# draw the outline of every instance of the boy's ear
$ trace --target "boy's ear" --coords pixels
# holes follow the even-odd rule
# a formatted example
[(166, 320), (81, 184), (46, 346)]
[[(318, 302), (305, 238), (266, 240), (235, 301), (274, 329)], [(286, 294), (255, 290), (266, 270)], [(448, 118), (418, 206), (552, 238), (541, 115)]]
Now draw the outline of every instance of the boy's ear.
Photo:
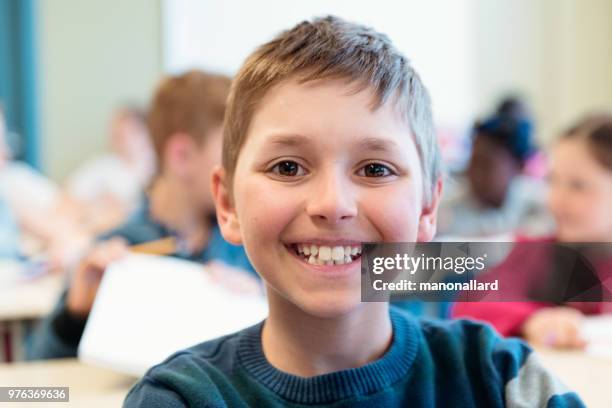
[(212, 174), (211, 186), (212, 194), (215, 203), (217, 220), (223, 237), (229, 242), (236, 245), (242, 244), (242, 240), (240, 228), (235, 209), (231, 197), (231, 193), (228, 189), (227, 174), (221, 166), (216, 166)]
[(441, 176), (437, 181), (429, 203), (423, 207), (419, 221), (417, 240), (419, 242), (428, 242), (432, 240), (436, 233), (437, 221), (437, 212), (442, 192), (443, 182)]

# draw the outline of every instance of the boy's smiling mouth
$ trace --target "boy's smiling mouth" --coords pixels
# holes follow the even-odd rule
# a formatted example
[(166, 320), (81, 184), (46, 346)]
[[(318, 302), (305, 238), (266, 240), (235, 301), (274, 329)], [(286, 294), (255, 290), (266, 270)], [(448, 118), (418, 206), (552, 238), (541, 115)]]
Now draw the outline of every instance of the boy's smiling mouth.
[(341, 265), (353, 262), (361, 257), (361, 246), (354, 244), (336, 245), (332, 246), (328, 245), (319, 245), (312, 243), (294, 243), (287, 246), (291, 251), (305, 262), (312, 265)]

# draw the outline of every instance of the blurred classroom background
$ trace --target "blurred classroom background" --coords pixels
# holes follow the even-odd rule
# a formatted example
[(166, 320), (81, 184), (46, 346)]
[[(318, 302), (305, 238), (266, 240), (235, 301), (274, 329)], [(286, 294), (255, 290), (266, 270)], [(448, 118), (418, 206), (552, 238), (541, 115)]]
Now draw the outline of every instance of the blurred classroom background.
[[(135, 211), (158, 166), (147, 133), (147, 114), (156, 85), (166, 76), (196, 69), (233, 75), (249, 52), (281, 30), (312, 16), (333, 14), (369, 25), (387, 34), (411, 60), (431, 93), (438, 136), (448, 176), (446, 209), (442, 204), (440, 239), (488, 239), (513, 240), (518, 236), (549, 236), (555, 232), (555, 219), (546, 208), (546, 188), (550, 150), (564, 130), (587, 114), (612, 111), (612, 2), (605, 0), (490, 0), (376, 1), (376, 9), (368, 1), (303, 1), (297, 2), (229, 0), (225, 1), (185, 0), (81, 1), (73, 0), (0, 0), (0, 113), (0, 192), (0, 347), (0, 385), (70, 385), (72, 405), (97, 406), (119, 405), (134, 377), (73, 359), (27, 363), (25, 349), (41, 320), (51, 312), (67, 283), (71, 271), (98, 235), (122, 224)], [(463, 176), (469, 173), (473, 145), (479, 133), (506, 135), (519, 141), (501, 143), (520, 163), (515, 174), (533, 181), (506, 210), (493, 193), (480, 198), (491, 201), (496, 213), (484, 216), (462, 196)], [(589, 406), (611, 406), (612, 396), (605, 389), (604, 380), (612, 371), (612, 359), (600, 360), (581, 352), (542, 351), (547, 364), (574, 388), (585, 394)], [(501, 124), (506, 116), (514, 115), (508, 128)], [(486, 222), (478, 227), (466, 213)], [(513, 112), (501, 114), (505, 107)]]
[[(478, 117), (489, 113), (493, 105), (510, 92), (525, 97), (537, 119), (538, 140), (545, 143), (581, 114), (610, 105), (612, 59), (609, 50), (611, 4), (604, 0), (584, 2), (568, 0), (519, 1), (402, 2), (383, 2), (376, 13), (362, 2), (299, 2), (292, 7), (281, 7), (274, 1), (252, 3), (239, 1), (217, 2), (195, 1), (136, 1), (111, 7), (102, 2), (40, 1), (15, 2), (4, 0), (2, 4), (2, 98), (8, 112), (9, 130), (20, 136), (23, 158), (59, 183), (84, 159), (107, 148), (108, 119), (117, 106), (127, 102), (145, 105), (162, 73), (174, 73), (197, 67), (233, 74), (249, 50), (276, 32), (307, 16), (333, 12), (374, 26), (387, 33), (415, 64), (431, 91), (438, 128), (452, 134), (460, 133)], [(274, 13), (261, 12), (274, 9)]]

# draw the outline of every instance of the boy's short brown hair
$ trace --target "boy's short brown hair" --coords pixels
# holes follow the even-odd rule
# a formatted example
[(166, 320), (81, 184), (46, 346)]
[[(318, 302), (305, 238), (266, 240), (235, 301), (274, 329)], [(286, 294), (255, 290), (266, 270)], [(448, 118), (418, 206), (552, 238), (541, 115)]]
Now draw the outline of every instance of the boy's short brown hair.
[(576, 123), (562, 135), (561, 140), (582, 140), (586, 142), (590, 152), (599, 164), (609, 171), (612, 171), (612, 113), (608, 112), (594, 112), (584, 117)]
[(210, 132), (222, 125), (225, 112), (227, 96), (229, 92), (231, 81), (229, 77), (223, 75), (206, 73), (196, 70), (191, 70), (181, 75), (168, 77), (163, 80), (156, 90), (148, 116), (148, 124), (157, 157), (159, 163), (163, 163), (163, 152), (169, 137), (176, 133), (181, 132), (189, 135), (198, 143), (202, 143)]
[(301, 22), (291, 29), (283, 32), (271, 41), (257, 48), (247, 59), (234, 80), (230, 94), (224, 128), (223, 165), (227, 173), (227, 180), (230, 187), (241, 147), (244, 143), (253, 115), (263, 97), (274, 86), (287, 79), (296, 78), (302, 83), (322, 79), (339, 79), (348, 81), (356, 86), (355, 91), (371, 88), (376, 95), (371, 108), (375, 109), (393, 98), (410, 127), (422, 162), (425, 201), (429, 203), (440, 172), (440, 158), (431, 112), (430, 99), (427, 91), (407, 59), (396, 50), (387, 36), (364, 26), (351, 23), (332, 16)]

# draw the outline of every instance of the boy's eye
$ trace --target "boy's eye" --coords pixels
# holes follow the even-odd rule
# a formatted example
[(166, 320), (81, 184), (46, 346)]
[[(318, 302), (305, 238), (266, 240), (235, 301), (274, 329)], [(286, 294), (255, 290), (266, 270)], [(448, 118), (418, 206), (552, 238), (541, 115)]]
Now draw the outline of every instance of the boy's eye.
[(371, 163), (366, 165), (359, 170), (358, 175), (368, 177), (384, 177), (389, 176), (395, 174), (389, 167), (380, 163)]
[(272, 172), (281, 176), (288, 177), (304, 176), (306, 173), (305, 169), (301, 165), (294, 161), (289, 160), (285, 160), (278, 163), (274, 165), (271, 169)]

